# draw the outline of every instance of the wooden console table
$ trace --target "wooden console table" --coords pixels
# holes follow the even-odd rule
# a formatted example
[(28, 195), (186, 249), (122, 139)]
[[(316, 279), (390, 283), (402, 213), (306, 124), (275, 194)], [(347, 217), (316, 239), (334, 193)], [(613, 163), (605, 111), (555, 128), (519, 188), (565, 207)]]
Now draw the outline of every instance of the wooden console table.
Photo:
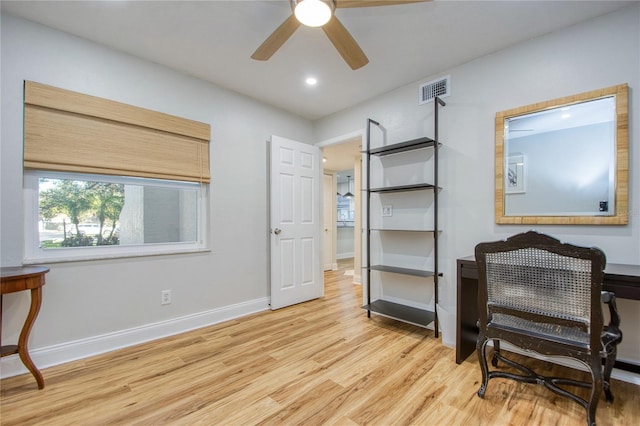
[[(478, 333), (477, 321), (479, 317), (477, 300), (478, 288), (478, 273), (474, 255), (457, 260), (457, 299), (456, 332), (456, 363), (461, 363), (475, 350)], [(603, 290), (615, 292), (617, 298), (640, 300), (640, 265), (607, 264), (604, 273)], [(640, 365), (616, 361), (615, 368), (640, 373)], [(622, 327), (625, 327), (624, 318), (622, 318)]]
[(32, 373), (36, 380), (39, 389), (44, 389), (44, 378), (31, 359), (28, 350), (28, 341), (31, 330), (41, 306), (42, 296), (42, 287), (45, 283), (45, 274), (49, 272), (49, 268), (40, 266), (20, 266), (18, 267), (1, 267), (1, 273), (0, 316), (0, 341), (1, 339), (2, 309), (2, 295), (15, 292), (30, 290), (31, 294), (31, 300), (30, 309), (19, 337), (18, 344), (3, 346), (0, 344), (1, 357), (17, 353), (25, 366)]

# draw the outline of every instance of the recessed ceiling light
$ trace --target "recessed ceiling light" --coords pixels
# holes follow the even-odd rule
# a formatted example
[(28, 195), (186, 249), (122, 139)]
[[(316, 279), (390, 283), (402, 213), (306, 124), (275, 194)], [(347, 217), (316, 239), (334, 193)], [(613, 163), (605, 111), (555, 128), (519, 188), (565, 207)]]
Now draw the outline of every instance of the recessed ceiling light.
[(305, 81), (307, 85), (308, 85), (312, 86), (317, 84), (317, 79), (313, 77), (307, 77)]

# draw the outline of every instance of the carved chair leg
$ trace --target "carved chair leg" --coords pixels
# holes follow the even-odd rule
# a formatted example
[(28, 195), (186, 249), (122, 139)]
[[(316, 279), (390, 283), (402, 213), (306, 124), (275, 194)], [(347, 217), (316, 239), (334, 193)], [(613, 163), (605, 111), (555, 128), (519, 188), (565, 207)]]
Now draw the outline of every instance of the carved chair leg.
[(601, 360), (599, 354), (594, 354), (591, 358), (589, 367), (590, 367), (592, 378), (592, 382), (591, 393), (587, 408), (587, 421), (590, 426), (596, 426), (596, 411), (602, 387), (603, 387), (602, 368)]
[(482, 373), (482, 384), (476, 394), (483, 399), (487, 388), (489, 377), (488, 367), (486, 357), (486, 346), (488, 342), (487, 337), (481, 338), (479, 336), (476, 347), (478, 359), (479, 361)]
[(614, 398), (612, 393), (610, 389), (610, 380), (611, 374), (615, 361), (617, 353), (617, 349), (616, 345), (611, 345), (607, 350), (607, 355), (605, 363), (603, 378), (603, 386), (606, 400), (609, 402), (613, 402)]
[(494, 368), (498, 367), (498, 364), (500, 352), (500, 341), (496, 339), (494, 341), (493, 339), (493, 344), (494, 352), (491, 363)]

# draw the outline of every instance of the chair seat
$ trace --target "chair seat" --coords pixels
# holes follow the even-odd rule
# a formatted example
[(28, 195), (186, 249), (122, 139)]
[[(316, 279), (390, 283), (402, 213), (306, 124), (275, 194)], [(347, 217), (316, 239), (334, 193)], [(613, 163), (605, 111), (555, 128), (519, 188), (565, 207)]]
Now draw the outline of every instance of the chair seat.
[(496, 313), (492, 316), (492, 321), (488, 323), (488, 327), (496, 327), (509, 329), (519, 332), (527, 332), (537, 337), (559, 343), (584, 346), (583, 347), (588, 349), (589, 343), (589, 334), (576, 327), (570, 327), (557, 324), (537, 322), (506, 314)]

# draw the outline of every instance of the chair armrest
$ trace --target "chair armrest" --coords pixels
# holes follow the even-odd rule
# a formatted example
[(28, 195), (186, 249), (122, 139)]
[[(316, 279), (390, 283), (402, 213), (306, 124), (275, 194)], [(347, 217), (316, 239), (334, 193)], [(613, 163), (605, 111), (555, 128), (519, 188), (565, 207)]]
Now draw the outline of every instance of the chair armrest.
[(615, 300), (616, 300), (615, 294), (613, 292), (603, 291), (601, 293), (601, 298), (602, 302), (607, 304), (609, 308), (610, 318), (609, 326), (612, 326), (618, 328), (620, 324), (620, 320)]

